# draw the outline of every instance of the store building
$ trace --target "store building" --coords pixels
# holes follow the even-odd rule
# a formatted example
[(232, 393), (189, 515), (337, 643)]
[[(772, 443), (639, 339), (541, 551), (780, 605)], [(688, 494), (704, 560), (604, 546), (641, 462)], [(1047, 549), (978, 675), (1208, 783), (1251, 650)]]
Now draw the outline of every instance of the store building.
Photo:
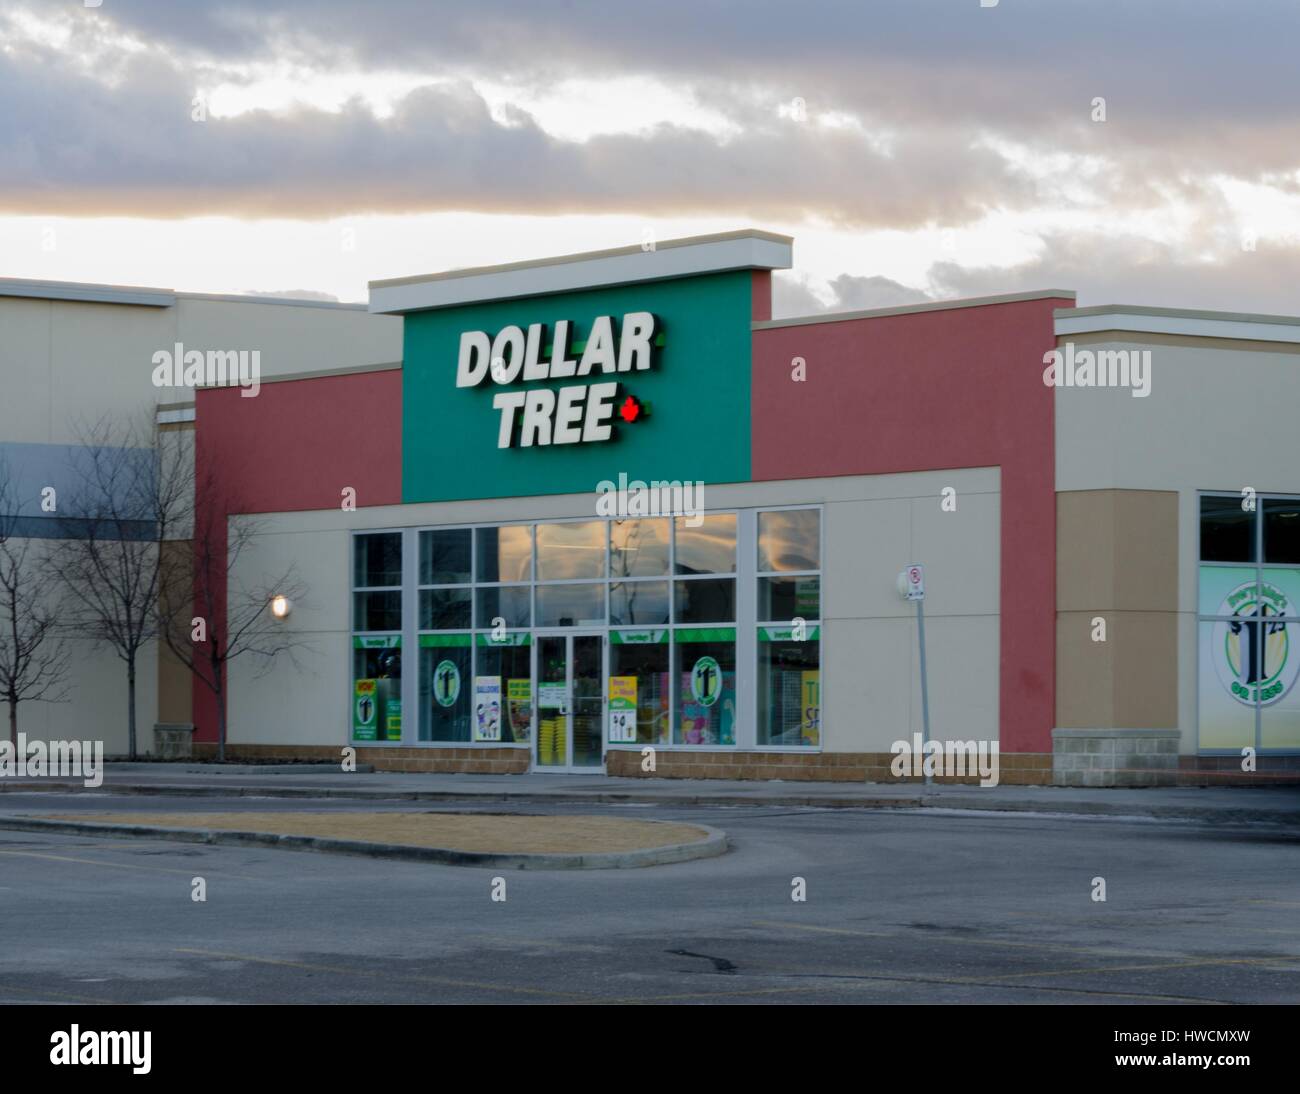
[[(190, 293), (161, 288), (0, 277), (0, 533), (31, 544), (33, 567), (39, 552), (84, 518), (79, 478), (85, 473), (85, 443), (101, 426), (111, 442), (132, 426), (146, 438), (151, 415), (164, 430), (186, 433), (194, 428), (195, 389), (191, 386), (161, 383), (155, 355), (183, 348), (204, 355), (257, 355), (259, 372), (280, 377), (393, 364), (401, 360), (401, 318), (369, 314), (364, 306), (263, 296)], [(124, 755), (127, 749), (128, 680), (125, 665), (112, 648), (72, 625), (60, 633), (70, 649), (65, 672), (49, 692), (58, 702), (23, 701), (18, 710), (18, 727), (31, 740), (102, 740), (107, 755)], [(152, 749), (154, 725), (192, 723), (192, 685), (187, 671), (154, 641), (142, 648), (137, 664), (136, 708), (141, 752)], [(46, 579), (41, 585), (55, 596), (59, 592)]]
[[(336, 758), (345, 744), (384, 769), (890, 781), (893, 744), (923, 731), (916, 611), (896, 587), (903, 567), (923, 564), (931, 736), (999, 744), (1002, 782), (1089, 784), (1292, 779), (1300, 777), (1300, 700), (1291, 606), (1300, 589), (1296, 359), (1300, 321), (1138, 309), (1075, 309), (1073, 294), (1056, 290), (867, 312), (771, 320), (771, 272), (792, 265), (790, 239), (752, 231), (371, 284), (371, 312), (403, 317), (402, 362), (267, 379), (255, 400), (221, 388), (197, 395), (196, 469), (239, 485), (240, 513), (257, 515), (257, 533), (231, 573), (243, 587), (294, 564), (308, 592), (282, 622), (305, 647), (267, 674), (251, 657), (231, 663), (228, 744), (233, 755)], [(1091, 387), (1101, 353), (1137, 354), (1122, 386)], [(216, 722), (209, 695), (194, 692), (198, 740), (211, 742)], [(1055, 350), (1071, 386), (1044, 383)], [(1241, 748), (1257, 749), (1254, 772), (1241, 772)], [(1257, 420), (1248, 428), (1224, 410), (1235, 405)]]

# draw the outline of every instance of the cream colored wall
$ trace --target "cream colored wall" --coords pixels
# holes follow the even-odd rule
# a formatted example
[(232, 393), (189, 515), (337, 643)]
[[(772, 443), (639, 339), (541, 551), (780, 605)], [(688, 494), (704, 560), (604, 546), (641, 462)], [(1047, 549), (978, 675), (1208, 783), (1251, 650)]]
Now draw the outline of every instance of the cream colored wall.
[(0, 442), (65, 444), (77, 442), (77, 422), (136, 414), (151, 404), (194, 401), (192, 389), (153, 387), (153, 354), (181, 342), (187, 349), (260, 350), (263, 377), (401, 361), (401, 319), (353, 310), (235, 301), (179, 298), (174, 306), (163, 308), (0, 297), (0, 376), (5, 377), (5, 398), (0, 401)]
[[(925, 562), (932, 731), (938, 737), (998, 739), (1000, 476), (996, 468), (957, 471), (706, 486), (706, 507), (716, 509), (823, 503), (823, 716), (826, 750), (842, 752), (887, 751), (894, 740), (922, 729), (914, 606), (899, 599), (895, 577), (908, 562)], [(230, 671), (229, 740), (240, 743), (344, 744), (347, 740), (350, 697), (349, 541), (352, 531), (433, 525), (592, 516), (591, 494), (382, 507), (353, 512), (327, 511), (278, 513), (258, 518), (262, 529), (240, 560), (235, 578), (254, 587), (294, 562), (310, 591), (285, 624), (310, 646), (261, 677), (254, 660), (235, 660)], [(940, 493), (946, 485), (957, 489), (957, 511), (941, 512)], [(409, 740), (416, 733), (413, 715), (406, 722)]]
[(1300, 403), (1300, 348), (1281, 348), (1277, 344), (1150, 335), (1140, 341), (1093, 335), (1067, 339), (1090, 349), (1149, 349), (1152, 353), (1152, 394), (1136, 399), (1125, 389), (1056, 389), (1056, 490), (1065, 491), (1120, 489), (1176, 492), (1178, 496), (1177, 560), (1178, 714), (1182, 753), (1196, 752), (1196, 647), (1198, 496), (1200, 490), (1239, 491), (1247, 485), (1259, 492), (1300, 493), (1300, 432), (1295, 425)]
[[(167, 308), (0, 297), (0, 375), (4, 382), (4, 397), (0, 399), (0, 444), (76, 444), (81, 424), (137, 418), (157, 404), (194, 401), (193, 390), (153, 387), (153, 354), (180, 342), (188, 349), (259, 349), (264, 377), (400, 362), (402, 322), (398, 317), (369, 315), (366, 311), (276, 303), (180, 297)], [(109, 753), (126, 751), (126, 669), (111, 651), (79, 642), (72, 663), (70, 702), (58, 704), (23, 704), (20, 726), (32, 736), (102, 737)], [(158, 719), (157, 650), (143, 652), (138, 687), (138, 744), (143, 750), (152, 747), (153, 725)], [(189, 720), (188, 710), (179, 718), (185, 682), (176, 669), (167, 688), (169, 720)]]
[[(128, 742), (128, 687), (126, 666), (111, 646), (83, 639), (73, 627), (63, 631), (67, 652), (67, 668), (58, 690), (66, 693), (62, 702), (23, 702), (18, 707), (18, 728), (30, 739), (103, 741), (105, 755), (126, 755)], [(136, 695), (137, 749), (143, 753), (153, 748), (153, 726), (158, 719), (157, 654), (152, 642), (140, 650), (137, 662)], [(38, 553), (48, 541), (12, 540), (11, 544), (19, 550), (25, 542)], [(0, 722), (7, 737), (8, 704), (0, 704)]]

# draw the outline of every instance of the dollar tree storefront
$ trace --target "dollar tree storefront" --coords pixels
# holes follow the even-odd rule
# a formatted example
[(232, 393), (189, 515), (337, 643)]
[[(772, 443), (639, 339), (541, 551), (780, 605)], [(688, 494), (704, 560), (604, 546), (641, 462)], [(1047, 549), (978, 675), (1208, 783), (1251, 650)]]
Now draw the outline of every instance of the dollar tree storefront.
[[(405, 316), (402, 398), (402, 527), (352, 530), (352, 741), (424, 747), (432, 758), (450, 749), (551, 772), (604, 772), (612, 751), (672, 750), (816, 753), (822, 748), (822, 504), (796, 491), (766, 491), (751, 484), (751, 322), (758, 272), (787, 263), (788, 240), (752, 233), (665, 252), (599, 257), (572, 266), (529, 267), (374, 284), (371, 307)], [(456, 506), (471, 506), (493, 519), (457, 520)]]
[[(789, 238), (746, 231), (371, 284), (371, 310), (404, 317), (402, 362), (278, 380), (270, 367), (256, 399), (219, 389), (199, 393), (196, 417), (198, 471), (229, 486), (222, 518), (256, 520), (256, 532), (231, 573), (242, 588), (292, 565), (307, 592), (276, 625), (302, 640), (291, 664), (232, 663), (227, 693), (232, 755), (336, 758), (344, 745), (384, 769), (888, 781), (893, 744), (923, 731), (916, 606), (899, 598), (896, 577), (910, 563), (923, 563), (932, 736), (999, 743), (1005, 781), (1050, 781), (1055, 679), (1053, 392), (1022, 377), (1054, 345), (1053, 312), (1074, 302), (1057, 291), (811, 319), (771, 320), (771, 271), (791, 265)], [(212, 740), (215, 717), (208, 696), (194, 695), (198, 740)]]

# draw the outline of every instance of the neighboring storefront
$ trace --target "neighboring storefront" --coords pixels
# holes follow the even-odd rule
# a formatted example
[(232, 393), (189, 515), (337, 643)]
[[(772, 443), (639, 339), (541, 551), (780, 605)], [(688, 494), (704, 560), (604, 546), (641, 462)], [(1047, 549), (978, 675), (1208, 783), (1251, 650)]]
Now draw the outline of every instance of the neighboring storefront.
[[(582, 772), (697, 777), (888, 780), (895, 742), (923, 732), (915, 606), (899, 597), (896, 576), (908, 563), (924, 564), (930, 720), (934, 739), (997, 743), (1003, 782), (1113, 782), (1120, 767), (1163, 782), (1248, 744), (1285, 765), (1300, 748), (1289, 624), (1297, 560), (1286, 495), (1262, 493), (1251, 522), (1221, 520), (1205, 542), (1191, 623), (1232, 698), (1207, 694), (1186, 708), (1185, 602), (1187, 491), (1212, 509), (1224, 479), (1167, 487), (1159, 475), (1114, 463), (1113, 418), (1093, 418), (1117, 393), (1064, 391), (1043, 384), (1043, 359), (1067, 337), (1060, 316), (1089, 316), (1061, 291), (791, 320), (770, 320), (770, 271), (790, 266), (790, 240), (758, 231), (372, 284), (371, 310), (405, 318), (402, 366), (266, 383), (256, 400), (205, 390), (198, 400), (198, 466), (240, 486), (238, 512), (258, 514), (258, 533), (233, 575), (240, 581), (294, 562), (310, 592), (283, 625), (300, 630), (310, 651), (262, 676), (251, 661), (233, 665), (229, 690), (230, 744), (235, 755), (335, 756), (346, 743), (380, 766), (405, 770)], [(1152, 393), (1118, 411), (1190, 414), (1182, 381), (1158, 368)], [(200, 738), (211, 736), (211, 706), (195, 695)], [(1132, 425), (1144, 450), (1163, 436), (1139, 418)], [(1078, 637), (1100, 616), (1110, 623), (1108, 640)]]

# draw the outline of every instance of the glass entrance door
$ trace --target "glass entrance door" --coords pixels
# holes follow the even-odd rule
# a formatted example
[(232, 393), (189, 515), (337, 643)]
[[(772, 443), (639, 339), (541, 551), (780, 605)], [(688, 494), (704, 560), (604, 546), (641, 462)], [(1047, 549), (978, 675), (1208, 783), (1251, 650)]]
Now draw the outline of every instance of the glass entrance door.
[(539, 635), (537, 642), (537, 687), (538, 730), (535, 746), (535, 768), (545, 770), (570, 771), (599, 771), (603, 761), (604, 688), (604, 637), (598, 634)]

